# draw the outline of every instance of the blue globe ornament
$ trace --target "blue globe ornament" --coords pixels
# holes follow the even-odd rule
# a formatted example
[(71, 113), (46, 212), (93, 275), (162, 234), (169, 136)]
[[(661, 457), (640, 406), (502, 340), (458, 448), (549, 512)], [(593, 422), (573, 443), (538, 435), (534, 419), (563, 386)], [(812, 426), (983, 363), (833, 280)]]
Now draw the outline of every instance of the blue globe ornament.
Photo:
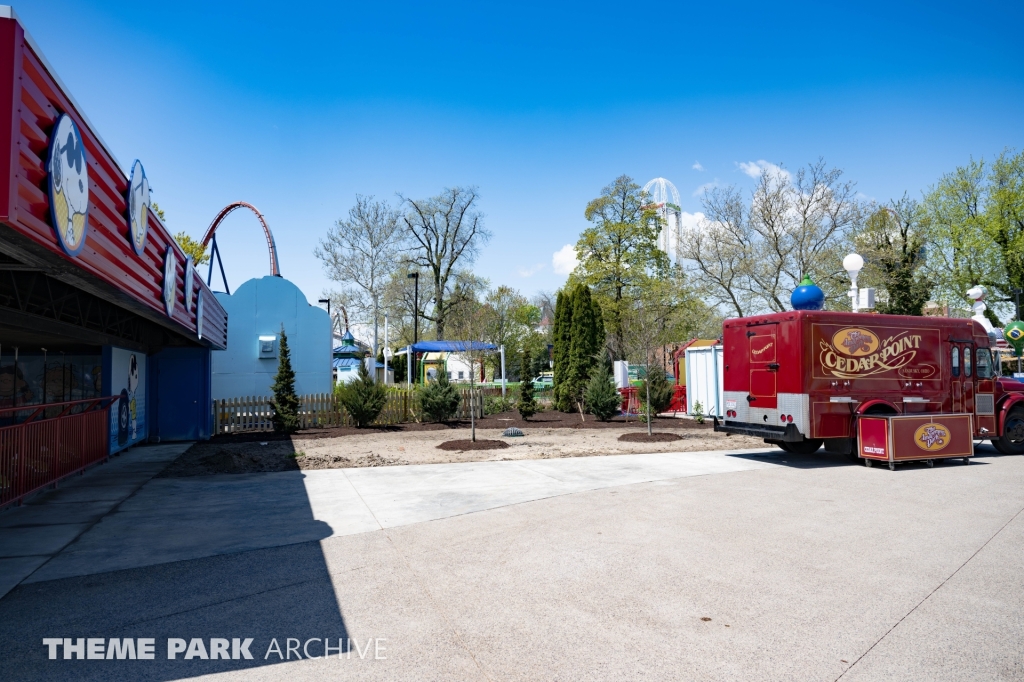
[(812, 281), (808, 275), (805, 275), (803, 279), (791, 295), (791, 305), (794, 310), (819, 310), (823, 307), (825, 299), (824, 292)]

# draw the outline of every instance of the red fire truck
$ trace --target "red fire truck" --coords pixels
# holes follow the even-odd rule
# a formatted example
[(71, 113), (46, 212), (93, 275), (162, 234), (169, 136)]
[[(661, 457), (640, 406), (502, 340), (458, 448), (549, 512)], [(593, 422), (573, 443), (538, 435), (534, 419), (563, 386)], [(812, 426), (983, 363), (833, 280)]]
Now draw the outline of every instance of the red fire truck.
[(864, 459), (866, 464), (886, 461), (892, 469), (898, 461), (924, 460), (931, 465), (935, 459), (972, 457), (974, 440), (988, 439), (1005, 454), (1024, 454), (1024, 383), (998, 376), (998, 359), (990, 352), (992, 343), (982, 326), (973, 320), (819, 311), (795, 311), (727, 320), (723, 325), (724, 365), (724, 421), (715, 420), (715, 431), (757, 436), (792, 453), (814, 453), (823, 445), (827, 451)]

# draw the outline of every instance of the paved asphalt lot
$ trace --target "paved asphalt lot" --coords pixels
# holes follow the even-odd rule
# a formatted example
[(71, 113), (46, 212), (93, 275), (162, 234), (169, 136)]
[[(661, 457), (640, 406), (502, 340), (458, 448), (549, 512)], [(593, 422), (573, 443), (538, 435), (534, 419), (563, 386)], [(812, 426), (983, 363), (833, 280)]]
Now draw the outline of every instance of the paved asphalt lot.
[[(317, 472), (148, 480), (149, 472), (174, 453), (145, 449), (134, 451), (25, 507), (0, 516), (0, 576), (17, 585), (0, 600), (0, 679), (179, 679), (207, 674), (218, 679), (393, 679), (981, 680), (1024, 679), (1024, 457), (1005, 457), (982, 445), (974, 463), (866, 469), (826, 455), (802, 457), (772, 451), (547, 460), (525, 468), (436, 465), (371, 470), (366, 480)], [(151, 637), (157, 641), (154, 661), (48, 660), (43, 637)], [(166, 639), (252, 638), (253, 660), (166, 660)], [(269, 643), (327, 637), (351, 642), (340, 658), (280, 662)], [(64, 503), (69, 523), (56, 523)], [(323, 653), (317, 640), (307, 652)]]

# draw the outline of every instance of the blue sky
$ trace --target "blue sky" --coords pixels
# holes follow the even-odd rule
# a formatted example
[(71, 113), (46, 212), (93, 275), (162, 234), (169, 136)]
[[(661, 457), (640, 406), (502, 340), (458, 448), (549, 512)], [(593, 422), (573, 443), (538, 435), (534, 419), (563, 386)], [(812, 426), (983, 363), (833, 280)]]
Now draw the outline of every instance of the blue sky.
[[(707, 183), (751, 185), (740, 164), (763, 160), (793, 168), (819, 158), (843, 169), (866, 197), (884, 200), (908, 192), (914, 197), (959, 163), (1024, 145), (1024, 5), (1018, 2), (928, 3), (507, 3), (172, 3), (74, 1), (15, 3), (14, 9), (122, 164), (141, 158), (170, 228), (200, 237), (219, 208), (239, 198), (259, 206), (275, 233), (283, 275), (297, 283), (314, 302), (329, 285), (312, 250), (334, 220), (346, 214), (357, 193), (395, 200), (396, 191), (420, 199), (451, 185), (477, 185), (493, 239), (476, 263), (477, 273), (530, 294), (559, 287), (566, 277), (554, 269), (551, 257), (587, 226), (582, 209), (613, 178), (626, 172), (641, 183), (662, 175), (678, 185), (684, 211), (700, 211), (699, 187)], [(236, 212), (218, 232), (231, 287), (268, 271), (265, 245), (254, 218)]]

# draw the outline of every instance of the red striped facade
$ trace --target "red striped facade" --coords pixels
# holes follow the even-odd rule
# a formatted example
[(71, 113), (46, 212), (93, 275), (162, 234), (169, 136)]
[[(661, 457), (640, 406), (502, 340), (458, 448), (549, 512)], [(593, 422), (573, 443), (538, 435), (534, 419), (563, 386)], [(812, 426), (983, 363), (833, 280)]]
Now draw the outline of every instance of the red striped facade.
[[(9, 164), (0, 163), (0, 220), (20, 238), (15, 248), (52, 268), (60, 258), (57, 276), (71, 284), (98, 295), (149, 320), (170, 329), (196, 343), (223, 350), (227, 342), (227, 314), (198, 274), (194, 277), (191, 309), (185, 310), (184, 274), (185, 256), (154, 212), (149, 212), (147, 239), (142, 256), (136, 254), (131, 243), (127, 206), (128, 178), (38, 53), (15, 18), (0, 18), (0, 159), (10, 158)], [(46, 167), (50, 132), (62, 112), (73, 118), (83, 137), (89, 169), (89, 207), (86, 243), (76, 258), (66, 255), (59, 244), (50, 216)], [(163, 299), (163, 262), (168, 246), (177, 252), (177, 299), (172, 316), (167, 315)], [(196, 301), (201, 291), (205, 305), (201, 340), (197, 336)]]

